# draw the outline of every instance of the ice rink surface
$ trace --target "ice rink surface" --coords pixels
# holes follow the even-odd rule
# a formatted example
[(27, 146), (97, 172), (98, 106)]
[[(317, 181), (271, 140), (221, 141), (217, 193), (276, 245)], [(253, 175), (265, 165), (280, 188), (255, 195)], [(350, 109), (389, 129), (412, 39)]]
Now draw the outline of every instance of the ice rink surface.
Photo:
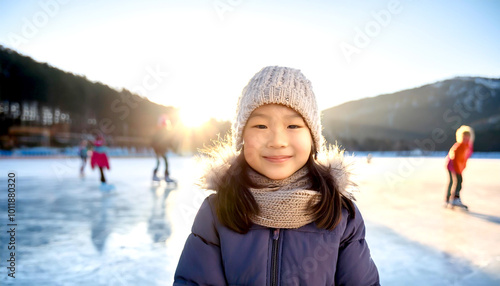
[[(0, 164), (3, 178), (0, 190), (0, 285), (171, 285), (177, 261), (199, 206), (208, 193), (197, 188), (194, 184), (201, 171), (192, 157), (173, 157), (169, 159), (171, 175), (180, 182), (176, 187), (151, 182), (154, 158), (111, 158), (111, 170), (106, 173), (108, 181), (116, 186), (116, 194), (104, 194), (99, 189), (99, 174), (87, 166), (85, 178), (78, 177), (79, 162), (78, 158), (56, 159), (1, 159)], [(469, 206), (469, 212), (443, 208), (444, 193), (448, 180), (443, 158), (373, 158), (369, 165), (363, 156), (354, 160), (359, 188), (356, 194), (357, 202), (367, 226), (367, 240), (380, 273), (382, 285), (500, 285), (500, 159), (470, 159), (464, 175), (462, 201)], [(15, 231), (15, 278), (8, 277), (7, 260), (11, 258), (8, 243), (12, 241), (9, 235), (7, 178), (10, 171), (16, 175)]]

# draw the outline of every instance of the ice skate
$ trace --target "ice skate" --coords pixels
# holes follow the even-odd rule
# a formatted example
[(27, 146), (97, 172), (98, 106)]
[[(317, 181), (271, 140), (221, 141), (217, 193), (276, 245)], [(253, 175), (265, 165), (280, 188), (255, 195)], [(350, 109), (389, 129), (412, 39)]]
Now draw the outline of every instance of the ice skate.
[(174, 184), (177, 184), (177, 182), (169, 177), (170, 176), (165, 176), (165, 181), (168, 185), (170, 183)]
[(452, 202), (451, 204), (452, 208), (457, 207), (463, 208), (464, 210), (468, 210), (468, 206), (467, 206), (462, 203), (460, 198), (455, 198)]
[(450, 205), (451, 207), (451, 205), (449, 197), (446, 197), (444, 202), (443, 205), (444, 208), (448, 208)]
[(161, 178), (160, 178), (155, 174), (154, 173), (152, 180), (155, 182), (160, 182), (161, 180)]

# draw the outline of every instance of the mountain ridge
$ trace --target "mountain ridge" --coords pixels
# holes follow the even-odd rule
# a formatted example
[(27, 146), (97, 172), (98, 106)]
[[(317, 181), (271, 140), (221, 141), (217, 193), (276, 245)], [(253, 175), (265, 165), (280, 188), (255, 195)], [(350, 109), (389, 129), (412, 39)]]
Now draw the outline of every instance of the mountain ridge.
[[(424, 151), (445, 150), (453, 143), (455, 130), (462, 124), (471, 125), (478, 132), (476, 141), (478, 149), (484, 151), (500, 151), (500, 138), (497, 134), (500, 129), (500, 78), (472, 77), (460, 76), (405, 90), (347, 102), (334, 107), (323, 110), (324, 132), (328, 142), (338, 141), (347, 147), (356, 149), (366, 141), (375, 141), (379, 143), (371, 146), (375, 150), (404, 150), (421, 149), (415, 141), (427, 139), (433, 141), (434, 147)], [(439, 134), (440, 138), (431, 139)]]

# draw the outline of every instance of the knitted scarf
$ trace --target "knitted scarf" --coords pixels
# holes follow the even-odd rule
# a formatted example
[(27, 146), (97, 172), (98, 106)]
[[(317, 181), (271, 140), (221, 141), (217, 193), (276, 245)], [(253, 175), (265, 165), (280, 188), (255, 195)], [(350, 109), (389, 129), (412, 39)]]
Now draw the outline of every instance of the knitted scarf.
[(260, 187), (248, 189), (253, 195), (259, 207), (260, 211), (258, 215), (251, 217), (252, 221), (256, 224), (272, 228), (298, 228), (314, 221), (313, 217), (309, 212), (308, 205), (316, 203), (320, 200), (320, 193), (310, 189), (312, 184), (307, 176), (308, 172), (307, 167), (303, 167), (292, 175), (284, 180), (272, 180), (252, 170), (249, 171), (249, 176), (252, 181)]

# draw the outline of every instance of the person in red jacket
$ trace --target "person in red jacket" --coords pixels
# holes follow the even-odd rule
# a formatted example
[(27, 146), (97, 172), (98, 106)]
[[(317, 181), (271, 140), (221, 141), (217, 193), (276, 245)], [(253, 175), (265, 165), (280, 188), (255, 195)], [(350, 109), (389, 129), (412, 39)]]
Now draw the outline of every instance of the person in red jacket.
[(449, 183), (446, 196), (446, 202), (445, 207), (449, 204), (453, 186), (455, 186), (454, 194), (454, 198), (451, 203), (452, 207), (457, 206), (467, 209), (469, 208), (461, 202), (460, 193), (462, 186), (462, 180), (463, 182), (462, 173), (466, 166), (467, 161), (473, 152), (474, 133), (472, 128), (468, 126), (462, 125), (456, 132), (456, 138), (457, 142), (450, 148), (447, 158), (447, 167), (449, 175)]

